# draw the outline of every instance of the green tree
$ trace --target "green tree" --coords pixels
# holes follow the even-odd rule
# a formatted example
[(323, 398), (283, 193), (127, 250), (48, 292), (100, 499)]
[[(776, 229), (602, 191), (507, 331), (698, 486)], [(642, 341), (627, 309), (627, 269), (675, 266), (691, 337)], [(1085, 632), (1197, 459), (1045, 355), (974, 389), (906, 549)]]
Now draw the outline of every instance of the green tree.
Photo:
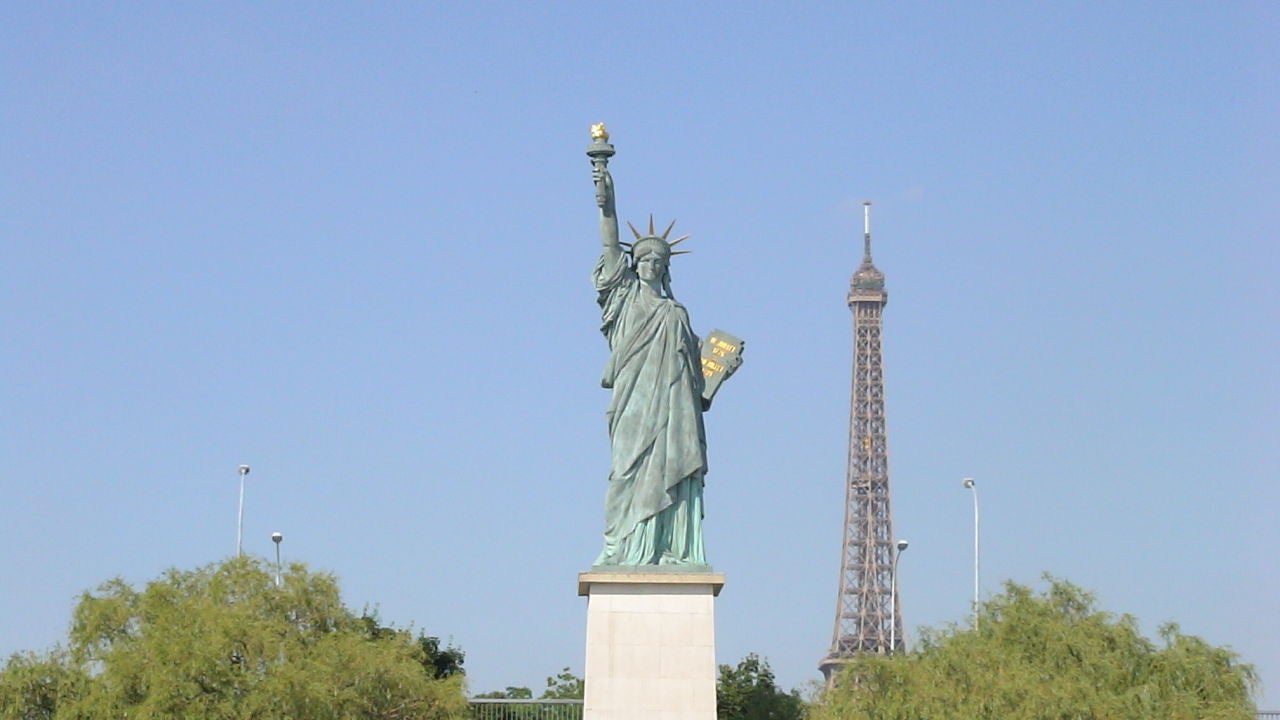
[(418, 638), (418, 643), (424, 654), (425, 667), (436, 679), (444, 679), (464, 674), (463, 666), (465, 655), (463, 651), (451, 644), (441, 649), (439, 638), (422, 634)]
[(978, 631), (953, 626), (939, 632), (925, 631), (916, 652), (896, 657), (871, 656), (856, 659), (813, 709), (814, 720), (1039, 720), (1047, 718), (1076, 720), (1252, 720), (1256, 711), (1252, 698), (1256, 673), (1228, 649), (1215, 647), (1196, 637), (1182, 634), (1175, 624), (1159, 628), (1160, 643), (1145, 639), (1131, 615), (1116, 617), (1097, 609), (1093, 595), (1065, 581), (1046, 576), (1049, 586), (1042, 594), (1021, 585), (1007, 582), (1003, 593), (983, 605)]
[(564, 667), (556, 676), (546, 678), (546, 687), (541, 696), (542, 699), (584, 699), (584, 680), (571, 672), (569, 667)]
[[(423, 654), (422, 663), (424, 670), (437, 680), (464, 674), (463, 668), (465, 653), (451, 644), (441, 648), (440, 638), (420, 633), (417, 638), (417, 642)], [(376, 614), (366, 610), (359, 618), (365, 633), (374, 638), (399, 635), (402, 631), (390, 626), (382, 626)]]
[[(584, 683), (583, 679), (573, 674), (569, 667), (564, 667), (558, 674), (546, 679), (546, 687), (538, 699), (582, 699), (584, 695)], [(529, 688), (524, 686), (509, 686), (503, 690), (481, 693), (473, 696), (478, 699), (534, 699), (533, 691)]]
[(460, 675), (439, 680), (432, 672), (420, 638), (356, 615), (342, 605), (336, 580), (329, 574), (310, 572), (300, 564), (293, 565), (278, 588), (266, 563), (245, 556), (190, 571), (171, 570), (139, 591), (118, 578), (84, 594), (75, 608), (67, 645), (45, 655), (15, 654), (0, 672), (0, 720), (53, 720), (126, 717), (143, 719), (178, 718), (221, 720), (305, 718), (436, 719), (462, 717), (467, 709)]
[(751, 652), (735, 667), (720, 664), (717, 685), (717, 720), (799, 720), (805, 717), (806, 706), (797, 691), (785, 692), (777, 687), (774, 675), (767, 661)]
[(0, 718), (22, 720), (53, 720), (57, 715), (59, 706), (69, 703), (82, 695), (89, 678), (88, 673), (70, 662), (62, 650), (56, 650), (44, 657), (32, 653), (21, 653), (13, 655), (0, 673)]
[(490, 691), (474, 695), (478, 699), (533, 699), (533, 693), (530, 688), (522, 686), (508, 686), (505, 690), (499, 691)]

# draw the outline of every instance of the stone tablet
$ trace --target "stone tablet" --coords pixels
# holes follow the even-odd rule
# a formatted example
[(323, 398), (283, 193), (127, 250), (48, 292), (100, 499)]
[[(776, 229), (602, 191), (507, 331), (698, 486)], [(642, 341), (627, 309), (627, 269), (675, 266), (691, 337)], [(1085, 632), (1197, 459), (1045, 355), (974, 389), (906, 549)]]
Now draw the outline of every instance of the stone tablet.
[(717, 328), (702, 343), (701, 362), (705, 385), (702, 395), (706, 403), (710, 403), (724, 380), (735, 371), (742, 362), (741, 354), (744, 344), (742, 340)]

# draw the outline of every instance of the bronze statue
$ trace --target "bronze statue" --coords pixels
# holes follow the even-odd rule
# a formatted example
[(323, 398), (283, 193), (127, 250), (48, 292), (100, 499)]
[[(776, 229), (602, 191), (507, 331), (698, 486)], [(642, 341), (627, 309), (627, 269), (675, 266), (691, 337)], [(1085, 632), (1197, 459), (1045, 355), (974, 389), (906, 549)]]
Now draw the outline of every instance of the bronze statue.
[(592, 158), (603, 250), (592, 274), (602, 313), (601, 330), (608, 340), (610, 355), (601, 383), (613, 392), (607, 415), (612, 452), (603, 547), (595, 566), (681, 565), (706, 567), (702, 533), (704, 476), (707, 466), (703, 412), (710, 407), (710, 396), (705, 397), (707, 362), (727, 377), (740, 363), (741, 340), (721, 334), (737, 345), (727, 356), (722, 349), (733, 345), (720, 339), (715, 360), (703, 361), (703, 344), (691, 328), (688, 313), (671, 292), (670, 259), (681, 252), (671, 249), (689, 236), (668, 240), (674, 222), (661, 235), (655, 232), (651, 216), (646, 235), (629, 225), (635, 238), (631, 244), (620, 242), (613, 182), (606, 163), (614, 152), (602, 123), (592, 127), (593, 143), (587, 151)]

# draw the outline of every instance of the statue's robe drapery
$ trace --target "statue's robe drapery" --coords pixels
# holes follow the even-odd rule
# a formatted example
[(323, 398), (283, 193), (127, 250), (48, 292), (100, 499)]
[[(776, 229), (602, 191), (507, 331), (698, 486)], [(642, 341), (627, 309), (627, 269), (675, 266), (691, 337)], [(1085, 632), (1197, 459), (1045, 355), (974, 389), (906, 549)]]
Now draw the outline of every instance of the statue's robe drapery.
[(613, 390), (607, 416), (613, 454), (606, 503), (606, 524), (603, 549), (595, 565), (706, 564), (701, 528), (703, 483), (707, 465), (701, 396), (703, 387), (698, 337), (692, 331), (686, 309), (673, 299), (645, 293), (638, 278), (621, 255), (604, 254), (594, 269), (593, 277), (602, 310), (602, 331), (608, 339), (611, 354), (602, 378), (602, 385)]

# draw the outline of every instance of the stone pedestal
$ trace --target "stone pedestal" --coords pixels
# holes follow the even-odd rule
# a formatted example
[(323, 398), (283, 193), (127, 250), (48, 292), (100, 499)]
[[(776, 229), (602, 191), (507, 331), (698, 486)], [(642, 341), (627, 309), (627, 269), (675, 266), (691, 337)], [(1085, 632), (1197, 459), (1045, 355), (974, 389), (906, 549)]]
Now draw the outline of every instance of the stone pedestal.
[(714, 600), (725, 583), (723, 574), (709, 572), (669, 571), (661, 566), (650, 568), (597, 568), (579, 575), (579, 595), (588, 598), (585, 674), (584, 720), (716, 720), (716, 669), (714, 639)]

